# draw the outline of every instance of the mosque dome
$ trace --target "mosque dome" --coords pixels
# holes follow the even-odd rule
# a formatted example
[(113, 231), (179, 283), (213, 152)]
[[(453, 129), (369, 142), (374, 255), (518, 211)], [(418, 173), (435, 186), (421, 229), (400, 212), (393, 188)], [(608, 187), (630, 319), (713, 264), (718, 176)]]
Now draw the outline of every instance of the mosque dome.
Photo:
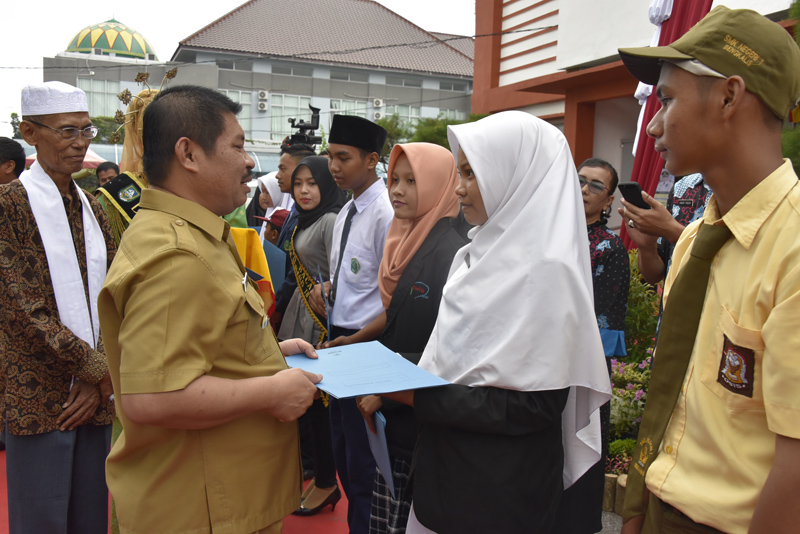
[(107, 21), (85, 27), (76, 34), (68, 45), (67, 52), (95, 53), (98, 48), (103, 56), (113, 53), (117, 56), (144, 59), (156, 59), (154, 50), (148, 41), (139, 33), (116, 20), (112, 19)]

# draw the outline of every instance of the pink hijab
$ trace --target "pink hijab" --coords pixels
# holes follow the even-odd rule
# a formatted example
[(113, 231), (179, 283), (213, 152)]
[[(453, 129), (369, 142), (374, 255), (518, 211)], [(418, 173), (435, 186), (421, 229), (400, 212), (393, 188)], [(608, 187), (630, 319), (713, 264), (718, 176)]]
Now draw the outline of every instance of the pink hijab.
[(458, 179), (455, 162), (450, 151), (441, 146), (428, 143), (395, 144), (391, 153), (388, 166), (389, 188), (391, 197), (392, 174), (398, 158), (404, 153), (408, 159), (414, 175), (417, 193), (417, 209), (416, 218), (412, 220), (394, 218), (386, 239), (384, 253), (379, 272), (379, 287), (384, 308), (388, 309), (391, 299), (400, 277), (436, 223), (443, 218), (453, 218), (458, 214), (459, 206), (455, 190), (458, 184)]

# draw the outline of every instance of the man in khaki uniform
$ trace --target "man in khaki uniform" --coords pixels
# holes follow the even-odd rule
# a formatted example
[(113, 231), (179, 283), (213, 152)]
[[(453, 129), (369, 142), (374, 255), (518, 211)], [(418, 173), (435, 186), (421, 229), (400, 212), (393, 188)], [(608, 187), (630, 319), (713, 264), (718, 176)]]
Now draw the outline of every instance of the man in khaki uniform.
[(244, 134), (235, 117), (242, 107), (214, 90), (193, 86), (176, 86), (162, 92), (146, 110), (144, 122), (144, 168), (152, 187), (143, 192), (139, 211), (125, 235), (98, 302), (123, 432), (107, 461), (107, 481), (116, 503), (121, 533), (224, 533), (280, 532), (282, 519), (299, 506), (300, 472), (296, 420), (311, 405), (321, 376), (286, 367), (283, 352), (316, 355), (310, 344), (294, 339), (278, 344), (268, 322), (264, 305), (239, 258), (227, 223), (219, 217), (244, 203), (254, 162), (243, 149)]

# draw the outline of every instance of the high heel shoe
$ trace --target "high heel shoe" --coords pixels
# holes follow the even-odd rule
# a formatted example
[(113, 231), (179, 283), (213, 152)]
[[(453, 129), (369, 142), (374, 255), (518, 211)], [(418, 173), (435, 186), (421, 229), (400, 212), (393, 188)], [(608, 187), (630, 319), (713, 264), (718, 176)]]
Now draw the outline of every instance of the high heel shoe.
[(315, 479), (312, 479), (311, 481), (303, 492), (301, 496), (301, 504), (310, 494), (315, 488)]
[[(341, 498), (341, 492), (338, 485), (327, 489), (314, 488), (314, 489), (306, 498), (298, 509), (293, 512), (294, 515), (303, 516), (312, 516), (317, 514), (324, 509), (327, 505), (331, 505), (331, 512), (335, 511), (335, 506)], [(327, 492), (327, 490), (331, 492), (317, 505), (313, 507), (313, 502), (309, 503), (309, 501), (316, 501), (315, 493)], [(307, 503), (312, 505), (307, 507)]]

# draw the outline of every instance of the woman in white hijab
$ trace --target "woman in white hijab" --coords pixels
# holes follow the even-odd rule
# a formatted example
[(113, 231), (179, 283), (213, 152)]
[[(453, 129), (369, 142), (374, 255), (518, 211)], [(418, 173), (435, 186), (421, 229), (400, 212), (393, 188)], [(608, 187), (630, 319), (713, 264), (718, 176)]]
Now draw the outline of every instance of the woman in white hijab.
[(386, 395), (414, 406), (421, 430), (415, 454), (413, 507), (407, 533), (551, 532), (561, 492), (600, 459), (599, 407), (610, 398), (610, 386), (594, 312), (585, 220), (575, 167), (565, 137), (554, 127), (526, 113), (512, 111), (491, 116), (474, 123), (448, 127), (448, 137), (461, 177), (457, 192), (467, 221), (478, 226), (469, 231), (473, 242), (457, 252), (444, 291), (437, 322), (419, 365), (451, 382), (451, 386)]
[(282, 193), (277, 178), (277, 172), (272, 172), (258, 178), (258, 182), (259, 191), (258, 200), (260, 207), (266, 211), (259, 234), (263, 244), (267, 221), (277, 209), (283, 209), (291, 211), (294, 201), (290, 193)]

